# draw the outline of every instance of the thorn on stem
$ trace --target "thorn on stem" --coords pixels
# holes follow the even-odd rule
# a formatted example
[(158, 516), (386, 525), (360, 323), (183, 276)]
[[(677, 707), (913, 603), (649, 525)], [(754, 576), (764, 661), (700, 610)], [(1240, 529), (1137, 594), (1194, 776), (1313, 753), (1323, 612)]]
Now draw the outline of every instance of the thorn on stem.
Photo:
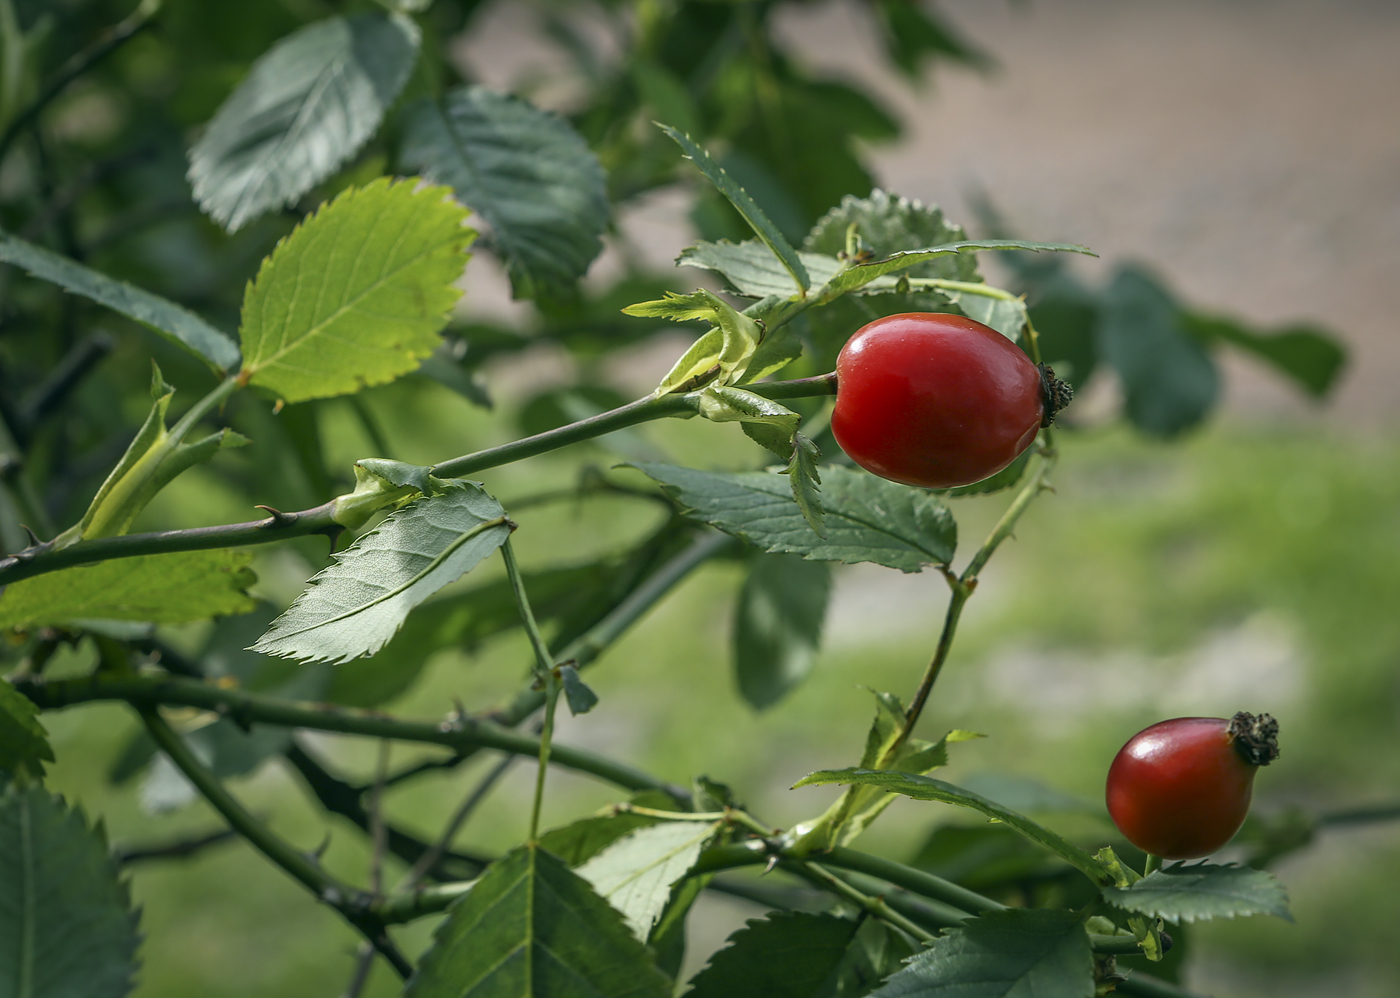
[(289, 514), (267, 505), (260, 504), (256, 504), (255, 508), (261, 509), (267, 512), (272, 521), (271, 526), (278, 527), (287, 526), (297, 521), (298, 517), (296, 514)]

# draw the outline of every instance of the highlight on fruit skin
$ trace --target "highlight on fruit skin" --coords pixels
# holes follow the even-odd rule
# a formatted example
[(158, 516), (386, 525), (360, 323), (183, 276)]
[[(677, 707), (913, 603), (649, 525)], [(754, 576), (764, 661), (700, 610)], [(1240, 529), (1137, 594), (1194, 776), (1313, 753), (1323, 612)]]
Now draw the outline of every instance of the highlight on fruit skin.
[(1248, 813), (1256, 771), (1278, 757), (1278, 723), (1271, 715), (1240, 712), (1230, 718), (1183, 717), (1157, 722), (1132, 737), (1117, 754), (1108, 771), (1105, 802), (1115, 824), (1127, 840), (1148, 854), (1174, 860), (1201, 858), (1221, 849), (1236, 835)]
[(971, 484), (994, 475), (1015, 461), (1072, 396), (1072, 390), (1043, 365), (1035, 365), (1016, 344), (992, 328), (964, 316), (947, 313), (901, 313), (874, 320), (857, 331), (844, 346), (837, 359), (837, 395), (830, 426), (839, 445), (856, 464), (881, 477), (915, 487), (946, 489)]

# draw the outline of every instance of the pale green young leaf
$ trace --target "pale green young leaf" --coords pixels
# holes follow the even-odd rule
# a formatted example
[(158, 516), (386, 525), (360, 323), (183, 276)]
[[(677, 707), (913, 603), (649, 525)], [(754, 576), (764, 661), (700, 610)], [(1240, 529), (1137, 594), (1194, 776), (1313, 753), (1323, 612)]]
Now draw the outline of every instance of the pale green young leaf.
[(221, 106), (190, 153), (189, 177), (195, 198), (203, 210), (232, 232), (265, 212), (291, 204), (343, 164), (374, 134), (408, 77), (417, 56), (421, 34), (408, 17), (366, 14), (351, 18), (333, 17), (311, 24), (282, 39), (256, 61), (248, 75)]
[(376, 652), (392, 638), (412, 609), (475, 566), (504, 542), (511, 528), (500, 505), (476, 484), (463, 483), (437, 496), (425, 497), (397, 511), (335, 558), (334, 564), (317, 574), (298, 598), (252, 648), (264, 654), (307, 661), (343, 662)]
[(771, 253), (789, 273), (798, 293), (805, 292), (812, 283), (803, 262), (796, 251), (768, 217), (746, 192), (688, 135), (662, 123), (661, 129), (680, 146), (685, 157), (692, 160), (712, 185), (732, 204)]
[(656, 969), (644, 945), (629, 931), (620, 914), (592, 890), (589, 884), (552, 855), (533, 844), (517, 848), (498, 860), (448, 912), (405, 990), (405, 998), (656, 998), (671, 998), (672, 982)]
[(591, 884), (596, 892), (621, 913), (637, 940), (644, 941), (670, 898), (672, 886), (687, 873), (717, 829), (716, 824), (694, 821), (663, 821), (639, 829), (612, 843), (575, 870), (576, 874)]
[(625, 314), (637, 317), (662, 318), (678, 322), (698, 320), (705, 320), (716, 323), (714, 309), (708, 296), (700, 291), (684, 294), (666, 291), (663, 299), (637, 303), (620, 310)]
[(53, 761), (54, 757), (46, 732), (39, 720), (38, 710), (32, 701), (16, 690), (10, 682), (0, 678), (0, 771), (13, 773), (22, 768), (33, 772), (42, 761)]
[(244, 591), (257, 580), (249, 566), (253, 553), (235, 548), (144, 555), (67, 568), (10, 584), (0, 600), (0, 629), (63, 625), (90, 619), (178, 623), (249, 612), (256, 604)]
[(5, 233), (0, 233), (0, 260), (20, 267), (33, 276), (59, 286), (67, 292), (85, 297), (148, 327), (172, 343), (199, 357), (219, 372), (237, 369), (241, 360), (239, 349), (230, 337), (194, 313), (160, 296), (106, 276), (73, 260)]
[(466, 248), (476, 234), (462, 224), (467, 213), (442, 187), (420, 187), (414, 180), (392, 182), (386, 178), (346, 191), (312, 215), (277, 245), (245, 292), (242, 310), (243, 379), (290, 402), (355, 392), (366, 386), (387, 382), (413, 370), (437, 347), (440, 333), (461, 293), (455, 287), (467, 260)]
[(1004, 998), (1023, 995), (1038, 998), (1091, 998), (1095, 993), (1094, 962), (1090, 939), (1079, 914), (1065, 909), (1010, 909), (985, 914), (962, 924), (933, 941), (870, 996), (876, 998)]
[(0, 991), (25, 998), (121, 998), (132, 990), (137, 964), (138, 916), (101, 827), (89, 828), (81, 814), (36, 784), (22, 788), (13, 783), (0, 792), (0, 949)]
[(1057, 854), (1097, 883), (1111, 880), (1111, 873), (1100, 861), (1051, 830), (1012, 810), (962, 788), (916, 773), (858, 768), (813, 772), (793, 786), (819, 785), (837, 783), (871, 786), (916, 799), (938, 801), (976, 810), (1019, 831), (1028, 838)]
[(810, 561), (791, 555), (761, 555), (751, 560), (750, 569), (736, 600), (733, 633), (733, 651), (736, 682), (742, 696), (756, 711), (770, 708), (805, 680), (811, 670), (818, 651), (831, 588), (831, 568), (828, 562)]
[(792, 496), (791, 484), (782, 476), (765, 472), (717, 473), (655, 463), (638, 463), (634, 466), (658, 482), (681, 503), (687, 514), (768, 551), (796, 553), (813, 560), (875, 563), (913, 573), (928, 565), (948, 563), (956, 548), (956, 525), (947, 508), (936, 496), (840, 466), (826, 467), (821, 502), (825, 515), (825, 536), (816, 535)]
[(700, 415), (714, 422), (741, 422), (747, 432), (755, 425), (771, 432), (752, 437), (758, 442), (785, 460), (791, 455), (793, 437), (801, 420), (800, 416), (780, 403), (738, 388), (711, 384), (700, 393), (699, 402)]
[(719, 385), (730, 385), (743, 377), (763, 335), (762, 329), (754, 319), (738, 311), (712, 292), (701, 290), (694, 293), (694, 298), (708, 302), (711, 315), (706, 317), (716, 324), (698, 339), (673, 366), (653, 394), (657, 397), (670, 392), (693, 387), (695, 382), (710, 380)]
[(441, 103), (425, 98), (405, 109), (401, 162), (434, 181), (452, 186), (460, 200), (490, 224), (491, 244), (505, 262), (516, 298), (534, 298), (568, 291), (599, 254), (609, 211), (604, 170), (582, 137), (565, 120), (537, 108), (525, 100), (477, 85), (452, 90)]
[(1190, 865), (1177, 863), (1150, 874), (1126, 888), (1112, 886), (1103, 888), (1104, 899), (1121, 909), (1173, 922), (1188, 922), (1207, 919), (1268, 914), (1292, 921), (1286, 892), (1282, 884), (1270, 872), (1244, 867), (1199, 863)]

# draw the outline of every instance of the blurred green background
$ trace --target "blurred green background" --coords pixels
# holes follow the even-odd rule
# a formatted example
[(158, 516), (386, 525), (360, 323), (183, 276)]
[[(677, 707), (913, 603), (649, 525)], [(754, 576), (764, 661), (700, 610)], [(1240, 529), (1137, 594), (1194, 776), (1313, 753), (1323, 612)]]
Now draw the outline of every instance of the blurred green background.
[[(1224, 408), (1204, 427), (1170, 444), (1147, 440), (1119, 424), (1113, 381), (1101, 377), (1068, 415), (1054, 493), (1041, 498), (985, 574), (923, 724), (928, 735), (961, 726), (990, 736), (955, 748), (950, 781), (1029, 776), (1088, 803), (1085, 813), (1044, 813), (1046, 823), (1090, 842), (1114, 838), (1097, 810), (1107, 761), (1132, 732), (1163, 716), (1269, 711), (1281, 719), (1283, 755), (1255, 787), (1258, 825), (1400, 802), (1400, 463), (1394, 221), (1400, 211), (1400, 148), (1387, 100), (1399, 84), (1400, 13), (1387, 4), (1066, 2), (1018, 5), (947, 3), (938, 9), (992, 60), (935, 58), (912, 83), (893, 68), (856, 3), (779, 3), (771, 30), (799, 63), (861, 82), (905, 128), (899, 142), (852, 145), (878, 183), (949, 207), (951, 217), (976, 228), (972, 203), (986, 194), (1026, 237), (1088, 242), (1107, 262), (1076, 265), (1089, 280), (1127, 257), (1151, 262), (1187, 301), (1263, 324), (1320, 319), (1345, 339), (1353, 357), (1343, 382), (1319, 407), (1264, 369), (1227, 358)], [(781, 826), (821, 811), (830, 789), (787, 790), (806, 771), (853, 761), (872, 713), (864, 686), (909, 695), (934, 645), (947, 589), (938, 575), (839, 568), (822, 651), (810, 680), (774, 709), (755, 715), (734, 691), (728, 641), (737, 563), (705, 567), (590, 671), (600, 708), (562, 723), (561, 740), (606, 751), (680, 783), (701, 772), (725, 781), (764, 819)], [(603, 359), (585, 337), (579, 362), (552, 344), (507, 352), (477, 370), (498, 404), (490, 414), (425, 378), (366, 392), (367, 420), (347, 402), (318, 404), (313, 428), (248, 407), (236, 415), (281, 444), (284, 466), (257, 469), (249, 451), (232, 456), (229, 475), (197, 468), (159, 498), (143, 522), (170, 528), (245, 518), (248, 502), (231, 485), (269, 485), (256, 499), (291, 508), (322, 501), (380, 429), (398, 459), (427, 462), (507, 438), (524, 403), (549, 386), (596, 378), (635, 395), (663, 371), (685, 337), (660, 333)], [(131, 865), (133, 891), (144, 911), (140, 996), (339, 995), (349, 977), (356, 938), (279, 872), (236, 842), (185, 860)], [(1205, 924), (1190, 931), (1188, 983), (1217, 996), (1391, 996), (1400, 977), (1399, 827), (1393, 822), (1334, 823), (1273, 867), (1289, 888), (1296, 925), (1261, 919)], [(131, 94), (90, 87), (67, 101), (68, 167), (109, 141), (81, 124), (83, 112), (140, 133), (147, 101), (193, 129), (270, 39), (338, 5), (256, 4), (244, 21), (192, 2), (170, 4), (171, 34), (144, 39), (120, 67)], [(120, 707), (94, 705), (44, 717), (59, 759), (49, 780), (127, 847), (218, 828), (201, 804), (149, 815), (138, 781), (112, 786), (106, 774), (137, 726)], [(575, 97), (551, 18), (596, 29), (593, 5), (493, 3), (441, 21), (466, 74), (568, 111)], [(273, 218), (208, 252), (215, 238), (200, 218), (174, 214), (111, 268), (222, 318), (235, 303), (244, 273), (291, 222)], [(521, 512), (517, 544), (529, 566), (621, 547), (659, 521), (652, 503), (608, 496)], [(524, 639), (510, 634), (468, 653), (438, 653), (418, 683), (384, 709), (440, 717), (456, 699), (475, 709), (517, 690), (529, 658)], [(662, 185), (630, 200), (619, 213), (619, 235), (590, 280), (602, 288), (640, 258), (656, 271), (695, 235), (690, 188)], [(736, 428), (684, 424), (645, 427), (613, 447), (645, 446), (699, 466), (748, 467), (762, 458)], [(308, 851), (323, 843), (328, 824), (277, 763), (233, 784), (252, 809)], [(139, 421), (151, 340), (124, 334), (106, 365), (107, 386), (84, 397), (87, 427)], [(395, 790), (387, 803), (395, 821), (430, 838), (493, 758)], [(467, 824), (458, 842), (489, 854), (525, 834), (529, 763), (520, 763)], [(573, 482), (582, 464), (613, 465), (618, 452), (592, 444), (485, 476), (502, 502)], [(509, 294), (488, 257), (472, 264), (462, 328), (488, 323), (538, 333), (546, 324)], [(862, 845), (908, 859), (937, 824), (970, 822), (953, 808), (898, 802)], [(325, 553), (308, 542), (259, 554), (260, 593), (286, 602)], [(692, 915), (692, 968), (758, 907), (706, 896)], [(546, 820), (560, 824), (614, 799), (605, 787), (564, 773), (551, 777)], [(159, 134), (156, 156), (125, 182), (183, 200), (182, 147)], [(346, 876), (363, 881), (370, 857), (361, 833), (333, 818), (325, 861)], [(965, 559), (1008, 501), (996, 496), (956, 501)], [(343, 770), (371, 779), (376, 747), (319, 736), (305, 743)], [(77, 24), (106, 24), (130, 5), (66, 3), (53, 8)], [(91, 209), (93, 233), (136, 223), (115, 197)], [(204, 375), (156, 348), (168, 376), (193, 398)], [(208, 67), (174, 95), (160, 81), (203, 58)], [(171, 53), (170, 38), (207, 37), (216, 53)], [(431, 926), (419, 923), (400, 936), (410, 954), (425, 946)], [(397, 994), (392, 977), (376, 966), (369, 994)], [(202, 634), (194, 627), (169, 638), (194, 648)], [(88, 648), (51, 669), (78, 668)], [(395, 747), (396, 766), (418, 756)]]

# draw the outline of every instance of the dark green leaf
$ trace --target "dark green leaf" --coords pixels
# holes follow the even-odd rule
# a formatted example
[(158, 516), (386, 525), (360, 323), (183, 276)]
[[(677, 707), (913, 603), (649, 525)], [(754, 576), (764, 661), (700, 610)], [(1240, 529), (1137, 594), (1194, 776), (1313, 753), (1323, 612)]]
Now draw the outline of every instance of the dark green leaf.
[(1178, 863), (1148, 875), (1127, 888), (1105, 887), (1102, 895), (1112, 904), (1125, 910), (1177, 922), (1266, 914), (1292, 921), (1286, 892), (1282, 884), (1270, 873), (1245, 867)]
[(867, 561), (913, 573), (930, 564), (947, 564), (956, 548), (956, 525), (946, 507), (933, 495), (839, 466), (826, 467), (822, 498), (827, 537), (816, 536), (791, 496), (788, 482), (781, 476), (765, 473), (713, 473), (667, 465), (638, 463), (634, 466), (663, 485), (687, 510), (687, 514), (768, 551), (800, 554), (809, 559), (854, 563)]
[(264, 261), (245, 293), (242, 310), (243, 375), (251, 382), (290, 402), (355, 392), (366, 386), (387, 382), (417, 368), (439, 345), (439, 335), (461, 293), (453, 284), (462, 276), (474, 231), (462, 225), (467, 212), (441, 188), (382, 178), (362, 188), (348, 189), (296, 228)]
[(1053, 369), (1057, 377), (1068, 382), (1078, 391), (1087, 383), (1097, 366), (1098, 358), (1096, 331), (1099, 320), (1098, 303), (1076, 284), (1061, 281), (1052, 285), (1044, 295), (1038, 295), (1029, 309), (1029, 316), (1038, 333), (1041, 356)]
[(1152, 435), (1170, 437), (1200, 423), (1214, 405), (1219, 391), (1219, 376), (1215, 364), (1201, 344), (1184, 330), (1175, 301), (1147, 273), (1127, 267), (1120, 269), (1103, 297), (1097, 334), (1099, 355), (1116, 370), (1122, 385), (1127, 416), (1136, 427)]
[(671, 998), (671, 982), (653, 966), (644, 946), (629, 932), (620, 915), (558, 859), (538, 847), (529, 845), (517, 848), (496, 862), (451, 909), (434, 934), (434, 944), (423, 957), (405, 992), (407, 998)]
[(987, 54), (959, 37), (954, 30), (942, 21), (935, 9), (905, 0), (879, 0), (874, 6), (880, 16), (886, 48), (893, 63), (912, 79), (919, 80), (925, 60), (938, 56), (979, 68), (989, 68), (994, 62)]
[(579, 676), (577, 668), (566, 664), (560, 670), (564, 694), (571, 713), (576, 716), (587, 713), (599, 702), (597, 695)]
[(378, 651), (391, 639), (411, 610), (438, 590), (472, 569), (505, 541), (511, 530), (498, 503), (474, 483), (461, 483), (440, 496), (423, 498), (395, 512), (345, 551), (335, 555), (335, 564), (317, 574), (303, 593), (252, 648), (264, 654), (307, 661), (342, 662)]
[(789, 274), (798, 291), (806, 291), (812, 284), (802, 260), (787, 240), (752, 198), (688, 136), (666, 125), (661, 125), (663, 131), (681, 146), (684, 155), (693, 161), (709, 181), (736, 209), (775, 258)]
[(760, 711), (777, 703), (808, 676), (818, 651), (832, 581), (829, 562), (810, 561), (791, 555), (762, 555), (751, 560), (750, 572), (737, 598), (733, 634), (735, 674), (740, 693), (751, 706)]
[(994, 820), (1002, 822), (1060, 856), (1098, 883), (1108, 877), (1107, 870), (1097, 859), (1049, 829), (1010, 809), (964, 789), (930, 777), (906, 772), (854, 768), (850, 769), (819, 771), (811, 774), (796, 783), (795, 787), (836, 783), (874, 786), (916, 799), (939, 801), (979, 811)]
[(1088, 935), (1077, 912), (1042, 909), (1010, 909), (980, 916), (934, 940), (870, 998), (1060, 998), (1091, 998), (1095, 993), (1092, 952)]
[(0, 991), (24, 998), (120, 998), (132, 990), (138, 942), (138, 915), (132, 908), (127, 885), (119, 879), (118, 863), (111, 857), (102, 827), (88, 828), (81, 814), (37, 785), (22, 788), (12, 785), (0, 792)]
[(765, 998), (814, 998), (834, 975), (861, 925), (859, 921), (802, 912), (771, 912), (763, 919), (749, 919), (746, 926), (730, 935), (726, 946), (713, 954), (706, 966), (691, 981), (687, 998), (734, 998), (741, 995), (761, 995)]
[(1228, 319), (1184, 313), (1179, 317), (1186, 330), (1197, 338), (1207, 341), (1219, 340), (1229, 343), (1261, 358), (1292, 379), (1315, 398), (1323, 398), (1334, 385), (1346, 362), (1347, 352), (1336, 337), (1321, 329), (1305, 326), (1296, 326), (1269, 333), (1256, 332)]
[(640, 828), (615, 841), (576, 868), (578, 876), (589, 882), (597, 893), (620, 912), (639, 941), (644, 941), (670, 898), (673, 885), (691, 869), (703, 848), (716, 833), (716, 823), (699, 821), (661, 821), (656, 824)]
[(608, 214), (604, 173), (596, 157), (569, 124), (519, 98), (471, 85), (448, 93), (442, 105), (425, 98), (406, 108), (401, 162), (432, 180), (450, 185), (459, 198), (490, 225), (492, 244), (508, 268), (515, 298), (533, 298), (566, 292), (583, 275), (599, 252)]
[(33, 702), (17, 691), (9, 681), (0, 678), (0, 771), (15, 773), (22, 768), (36, 776), (43, 761), (54, 761), (54, 756), (45, 731), (38, 718), (39, 712)]
[(420, 34), (412, 21), (404, 17), (369, 14), (347, 19), (335, 16), (309, 25), (280, 41), (255, 63), (249, 74), (221, 107), (190, 154), (189, 178), (200, 207), (232, 232), (262, 213), (290, 204), (336, 170), (372, 136), (407, 79), (417, 55)]
[(115, 280), (65, 257), (7, 234), (0, 233), (0, 260), (20, 267), (33, 276), (57, 285), (70, 293), (83, 296), (145, 325), (163, 337), (206, 361), (218, 371), (236, 370), (242, 360), (238, 348), (230, 337), (197, 315), (170, 301), (124, 282)]
[(89, 619), (148, 621), (158, 623), (178, 623), (249, 612), (256, 604), (244, 591), (257, 580), (249, 566), (253, 553), (243, 550), (225, 549), (137, 556), (59, 570), (8, 585), (0, 605), (0, 629), (58, 625)]

